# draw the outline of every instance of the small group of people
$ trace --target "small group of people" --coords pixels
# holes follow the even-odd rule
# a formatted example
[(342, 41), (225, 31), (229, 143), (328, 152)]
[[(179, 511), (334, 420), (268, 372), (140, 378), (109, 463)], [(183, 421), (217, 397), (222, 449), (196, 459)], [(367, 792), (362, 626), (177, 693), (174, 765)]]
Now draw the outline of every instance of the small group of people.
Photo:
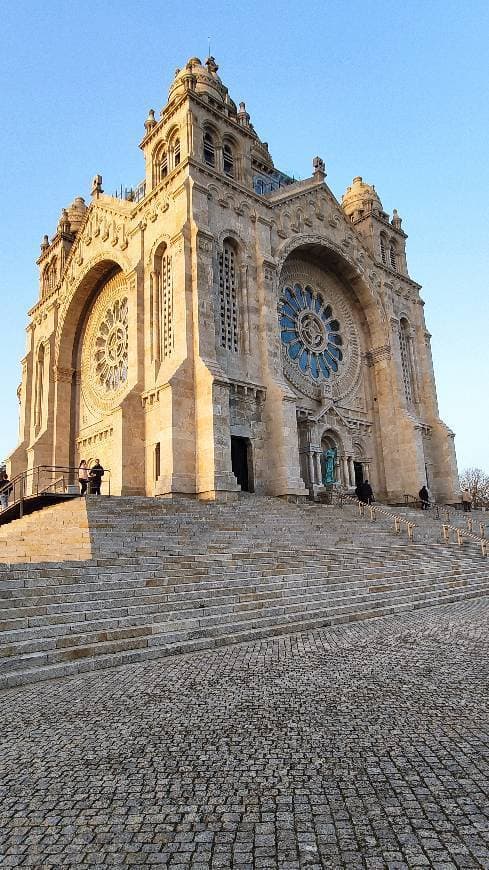
[(473, 499), (470, 490), (466, 488), (462, 492), (462, 503), (464, 512), (471, 512), (472, 505)]
[(8, 502), (12, 487), (9, 486), (10, 482), (6, 469), (2, 468), (0, 471), (0, 509), (5, 510), (8, 506)]
[(88, 489), (88, 494), (100, 495), (102, 481), (105, 471), (98, 458), (97, 457), (94, 464), (89, 468), (85, 458), (80, 461), (78, 478), (81, 490), (79, 495), (83, 496), (86, 495)]
[(355, 493), (359, 501), (364, 504), (371, 504), (375, 501), (372, 487), (367, 479), (356, 486)]

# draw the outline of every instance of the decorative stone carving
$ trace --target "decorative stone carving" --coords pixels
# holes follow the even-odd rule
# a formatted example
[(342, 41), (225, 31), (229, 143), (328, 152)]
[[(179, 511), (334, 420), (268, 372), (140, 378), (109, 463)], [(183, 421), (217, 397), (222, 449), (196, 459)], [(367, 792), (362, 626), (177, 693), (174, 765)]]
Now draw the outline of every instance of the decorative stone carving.
[[(337, 400), (347, 395), (358, 383), (361, 371), (361, 360), (359, 335), (349, 302), (337, 283), (317, 267), (305, 261), (295, 260), (287, 263), (281, 277), (281, 295), (278, 308), (282, 335), (282, 351), (284, 372), (288, 380), (301, 392), (311, 398), (321, 401), (323, 396), (322, 383), (331, 383), (332, 399)], [(289, 295), (297, 299), (296, 303), (290, 301)], [(289, 319), (292, 326), (284, 321)], [(291, 317), (291, 311), (295, 313), (295, 317)]]
[(109, 410), (118, 404), (127, 387), (129, 342), (128, 327), (128, 302), (125, 278), (118, 274), (106, 284), (97, 298), (89, 316), (83, 340), (81, 364), (81, 392), (88, 406), (94, 409)]

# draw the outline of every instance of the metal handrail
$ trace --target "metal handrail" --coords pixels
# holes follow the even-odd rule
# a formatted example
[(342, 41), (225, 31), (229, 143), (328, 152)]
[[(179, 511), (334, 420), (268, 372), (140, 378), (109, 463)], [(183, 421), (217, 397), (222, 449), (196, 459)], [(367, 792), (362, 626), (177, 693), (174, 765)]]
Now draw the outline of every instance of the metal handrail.
[(393, 514), (392, 512), (373, 504), (367, 504), (360, 501), (355, 497), (339, 491), (338, 496), (341, 507), (343, 501), (358, 504), (360, 517), (365, 517), (365, 510), (368, 509), (371, 521), (375, 521), (377, 514), (383, 515), (394, 521), (394, 532), (398, 535), (401, 531), (402, 525), (405, 525), (410, 543), (414, 541), (414, 530), (417, 526), (414, 522), (407, 520), (398, 514)]
[[(448, 507), (445, 505), (440, 505), (433, 501), (429, 501), (427, 502), (429, 510), (435, 510), (435, 519), (443, 519), (442, 514), (444, 514), (446, 522), (449, 522), (450, 518), (450, 513)], [(405, 493), (404, 496), (404, 503), (406, 507), (410, 507), (421, 508), (423, 503), (421, 499), (411, 494)]]
[(482, 556), (486, 557), (488, 553), (488, 542), (485, 536), (485, 527), (483, 523), (480, 523), (480, 535), (474, 534), (472, 531), (472, 524), (468, 525), (467, 529), (465, 529), (447, 524), (443, 524), (442, 527), (443, 536), (445, 543), (450, 543), (450, 532), (453, 531), (456, 535), (457, 543), (460, 548), (463, 544), (464, 538), (478, 544), (480, 546)]
[[(0, 487), (0, 495), (6, 492), (8, 497), (8, 508), (20, 504), (19, 516), (23, 516), (24, 499), (49, 493), (53, 486), (56, 487), (55, 492), (58, 492), (57, 487), (62, 481), (63, 489), (67, 494), (68, 486), (78, 486), (78, 467), (40, 465), (22, 472)], [(110, 469), (104, 469), (105, 481), (108, 485), (108, 495), (111, 496), (111, 480)], [(53, 481), (48, 479), (54, 477)]]

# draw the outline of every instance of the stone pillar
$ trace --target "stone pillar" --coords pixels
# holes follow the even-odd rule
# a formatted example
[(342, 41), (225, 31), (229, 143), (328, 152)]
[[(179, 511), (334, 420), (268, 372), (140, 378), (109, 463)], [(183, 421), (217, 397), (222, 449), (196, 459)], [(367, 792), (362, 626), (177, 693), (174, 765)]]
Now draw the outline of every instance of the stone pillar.
[(355, 475), (354, 462), (353, 457), (349, 457), (348, 460), (349, 482), (349, 484), (351, 487), (355, 485)]
[(349, 474), (348, 461), (346, 456), (345, 454), (342, 458), (343, 472), (343, 482), (345, 487), (349, 487)]
[(320, 453), (316, 450), (313, 455), (314, 456), (315, 474), (315, 483), (320, 486), (322, 485), (321, 467), (320, 460)]
[(315, 472), (313, 455), (310, 447), (309, 450), (308, 457), (309, 479), (309, 483), (314, 486), (315, 483)]

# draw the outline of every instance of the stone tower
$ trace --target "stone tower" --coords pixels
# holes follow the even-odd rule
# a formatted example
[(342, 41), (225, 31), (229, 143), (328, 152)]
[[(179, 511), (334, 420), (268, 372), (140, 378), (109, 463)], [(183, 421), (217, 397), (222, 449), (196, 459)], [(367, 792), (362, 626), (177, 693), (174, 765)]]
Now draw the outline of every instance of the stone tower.
[(145, 180), (120, 198), (103, 193), (101, 176), (95, 176), (89, 206), (80, 197), (62, 211), (56, 234), (41, 243), (39, 300), (29, 312), (28, 349), (22, 364), (20, 443), (9, 459), (11, 476), (38, 465), (72, 466), (99, 458), (111, 471), (113, 493), (168, 496), (184, 494), (205, 498), (225, 497), (243, 489), (284, 497), (311, 494), (321, 485), (326, 448), (334, 459), (333, 479), (347, 487), (368, 476), (378, 495), (396, 502), (428, 482), (437, 500), (455, 499), (458, 483), (452, 432), (439, 420), (429, 340), (418, 285), (409, 277), (405, 254), (406, 237), (396, 210), (390, 222), (374, 188), (356, 177), (340, 204), (325, 183), (325, 163), (315, 157), (311, 178), (297, 182), (275, 168), (267, 144), (258, 138), (243, 102), (238, 109), (218, 75), (218, 65), (211, 56), (204, 64), (194, 57), (175, 76), (159, 119), (150, 110), (141, 147), (145, 162)]

